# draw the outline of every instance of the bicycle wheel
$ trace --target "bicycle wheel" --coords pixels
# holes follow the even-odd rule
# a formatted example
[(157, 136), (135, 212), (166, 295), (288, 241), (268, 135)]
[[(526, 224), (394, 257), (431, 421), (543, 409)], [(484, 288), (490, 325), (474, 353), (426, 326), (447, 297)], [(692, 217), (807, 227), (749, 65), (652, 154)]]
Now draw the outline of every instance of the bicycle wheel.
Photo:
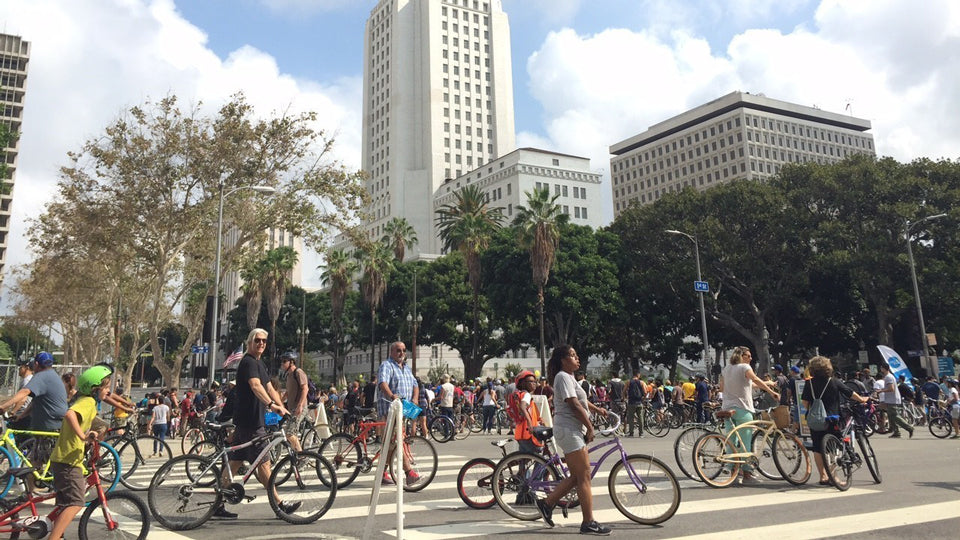
[[(100, 459), (96, 462), (96, 467), (101, 478), (101, 484), (105, 492), (112, 492), (120, 482), (121, 475), (123, 470), (119, 454), (114, 447), (104, 441), (100, 446)], [(88, 504), (96, 498), (96, 493), (88, 490), (86, 498)]]
[(756, 466), (758, 471), (765, 477), (772, 480), (781, 480), (782, 478), (776, 468), (773, 458), (773, 449), (769, 439), (764, 436), (764, 432), (759, 430), (755, 430), (752, 441), (751, 448), (754, 454), (758, 459)]
[(120, 491), (106, 494), (104, 504), (98, 499), (86, 507), (79, 521), (78, 535), (80, 540), (97, 539), (130, 539), (143, 540), (147, 538), (150, 527), (149, 513), (146, 504), (137, 496), (128, 492)]
[(669, 425), (662, 420), (657, 418), (655, 412), (651, 410), (646, 416), (644, 420), (644, 426), (646, 431), (652, 435), (659, 438), (665, 436), (669, 431)]
[(950, 421), (942, 416), (931, 418), (928, 427), (930, 433), (937, 438), (942, 439), (947, 438), (952, 433), (952, 425)]
[(873, 427), (875, 432), (881, 434), (885, 434), (890, 431), (889, 418), (885, 411), (881, 409), (877, 409), (871, 418), (871, 424)]
[(496, 502), (491, 483), (496, 465), (492, 460), (485, 458), (473, 458), (461, 467), (457, 477), (457, 492), (463, 502), (473, 509), (486, 509), (492, 507)]
[(220, 449), (218, 445), (212, 440), (204, 440), (195, 444), (187, 453), (188, 454), (209, 458), (214, 458), (219, 453)]
[(192, 448), (198, 443), (206, 439), (202, 429), (195, 427), (187, 430), (181, 439), (181, 450), (183, 454), (187, 454), (191, 448)]
[(693, 448), (698, 439), (711, 431), (699, 426), (692, 426), (682, 431), (675, 441), (674, 446), (674, 456), (680, 470), (686, 477), (699, 482), (701, 481), (695, 470), (693, 458)]
[(319, 454), (329, 462), (336, 472), (337, 488), (344, 488), (348, 486), (357, 478), (363, 465), (362, 459), (363, 455), (360, 443), (354, 443), (351, 436), (340, 433), (332, 435), (324, 441), (320, 447)]
[(681, 499), (680, 488), (678, 481), (668, 466), (658, 459), (647, 455), (636, 454), (627, 456), (625, 465), (624, 461), (617, 461), (612, 468), (608, 480), (608, 489), (613, 503), (622, 514), (634, 522), (646, 525), (655, 525), (670, 519), (676, 512)]
[(472, 433), (480, 433), (482, 430), (482, 422), (476, 418), (474, 414), (471, 414), (467, 417), (469, 418), (468, 422), (469, 428)]
[[(271, 508), (280, 519), (293, 524), (306, 524), (314, 522), (326, 513), (335, 501), (337, 489), (336, 473), (330, 463), (316, 452), (306, 451), (284, 457), (275, 465), (268, 482), (268, 498)], [(284, 478), (288, 480), (281, 482), (277, 481)], [(274, 497), (275, 491), (280, 499)]]
[(464, 417), (459, 417), (455, 424), (455, 434), (454, 436), (456, 440), (462, 440), (468, 438), (471, 432)]
[(0, 501), (8, 494), (15, 482), (15, 478), (7, 473), (13, 465), (13, 459), (10, 453), (4, 448), (0, 446), (0, 479), (4, 479), (0, 485)]
[(120, 479), (124, 486), (132, 490), (141, 491), (146, 490), (156, 470), (165, 462), (172, 459), (172, 450), (166, 442), (149, 435), (140, 435), (134, 441), (128, 440), (123, 443), (118, 450), (120, 457), (122, 475)]
[(732, 454), (737, 452), (736, 448), (722, 435), (717, 433), (706, 433), (696, 442), (693, 452), (694, 469), (701, 480), (712, 487), (726, 487), (732, 484), (737, 478), (742, 464), (736, 462), (726, 463), (721, 460), (725, 454)]
[(882, 482), (882, 477), (880, 472), (879, 465), (871, 444), (867, 438), (862, 436), (858, 436), (857, 441), (864, 461), (865, 461), (873, 479), (878, 484)]
[(801, 485), (807, 482), (811, 474), (811, 461), (808, 452), (799, 438), (795, 435), (784, 432), (775, 435), (773, 440), (774, 460), (777, 469), (785, 480), (794, 485)]
[(453, 423), (446, 416), (438, 416), (429, 421), (428, 428), (431, 438), (439, 443), (443, 443), (447, 442), (453, 438), (455, 429)]
[(530, 521), (540, 518), (540, 514), (535, 502), (537, 498), (546, 497), (554, 484), (561, 478), (555, 467), (540, 456), (521, 452), (514, 452), (503, 458), (497, 465), (493, 474), (492, 484), (494, 499), (503, 511), (514, 518)]
[(848, 457), (843, 443), (839, 438), (832, 434), (825, 434), (822, 440), (821, 447), (821, 453), (825, 472), (831, 484), (840, 491), (846, 491), (851, 485), (853, 469), (853, 465)]
[(307, 450), (318, 451), (322, 443), (322, 439), (314, 427), (310, 426), (301, 431), (299, 439), (300, 439), (301, 448), (306, 451)]
[(404, 460), (409, 463), (410, 471), (404, 475), (398, 475), (394, 469), (394, 460), (389, 460), (389, 470), (395, 481), (400, 481), (401, 476), (405, 476), (403, 490), (410, 492), (416, 492), (423, 489), (433, 481), (438, 469), (438, 454), (430, 441), (419, 436), (404, 437)]
[(152, 516), (164, 527), (171, 530), (188, 530), (196, 528), (208, 521), (216, 509), (223, 504), (223, 497), (219, 487), (220, 467), (208, 459), (188, 454), (170, 460), (158, 469), (149, 486), (147, 501)]

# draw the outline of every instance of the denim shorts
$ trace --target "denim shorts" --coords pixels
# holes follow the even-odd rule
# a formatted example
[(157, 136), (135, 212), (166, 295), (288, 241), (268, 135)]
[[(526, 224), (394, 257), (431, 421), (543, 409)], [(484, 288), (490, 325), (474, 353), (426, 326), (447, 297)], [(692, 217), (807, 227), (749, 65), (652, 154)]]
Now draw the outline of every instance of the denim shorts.
[(556, 425), (554, 425), (554, 439), (558, 447), (563, 454), (574, 452), (586, 446), (585, 437), (581, 429), (572, 430)]

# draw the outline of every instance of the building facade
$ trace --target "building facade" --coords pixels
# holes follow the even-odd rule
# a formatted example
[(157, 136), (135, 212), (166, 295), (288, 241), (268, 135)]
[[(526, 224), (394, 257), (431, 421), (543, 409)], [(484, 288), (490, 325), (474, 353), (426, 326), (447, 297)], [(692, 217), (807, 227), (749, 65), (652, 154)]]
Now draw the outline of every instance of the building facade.
[(362, 167), (368, 174), (367, 186), (371, 199), (365, 229), (371, 239), (380, 239), (385, 224), (394, 217), (404, 217), (414, 228), (419, 240), (409, 257), (440, 253), (431, 205), (435, 194), (447, 178), (456, 178), (515, 149), (515, 140), (509, 23), (499, 0), (381, 0), (372, 11), (366, 24), (364, 50)]
[[(31, 45), (20, 37), (0, 33), (0, 121), (14, 134), (21, 132), (27, 73)], [(4, 189), (0, 196), (0, 284), (2, 284), (11, 223), (13, 191), (17, 167), (17, 160), (19, 149), (19, 138), (15, 136), (8, 146), (0, 149), (0, 156), (5, 162), (5, 174), (2, 179)]]
[(601, 184), (602, 174), (591, 172), (589, 159), (565, 154), (531, 148), (522, 148), (509, 153), (461, 176), (447, 181), (435, 194), (433, 210), (454, 202), (456, 191), (468, 185), (479, 185), (487, 195), (492, 206), (501, 208), (507, 224), (513, 220), (518, 205), (527, 206), (527, 193), (546, 186), (552, 195), (558, 195), (556, 202), (570, 218), (570, 223), (598, 228), (602, 225)]
[(742, 92), (734, 92), (652, 126), (646, 131), (610, 146), (611, 160), (611, 181), (615, 217), (634, 204), (650, 204), (667, 193), (677, 192), (688, 186), (701, 190), (736, 179), (764, 179), (776, 174), (784, 164), (813, 162), (824, 164), (839, 161), (852, 154), (862, 153), (875, 155), (871, 121)]

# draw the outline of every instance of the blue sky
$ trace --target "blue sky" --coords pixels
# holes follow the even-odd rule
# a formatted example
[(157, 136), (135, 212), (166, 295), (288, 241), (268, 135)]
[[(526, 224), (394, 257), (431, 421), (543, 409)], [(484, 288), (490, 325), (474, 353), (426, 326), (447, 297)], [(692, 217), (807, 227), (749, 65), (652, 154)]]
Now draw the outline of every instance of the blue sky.
[[(590, 157), (592, 168), (604, 174), (605, 218), (612, 219), (608, 146), (647, 129), (651, 125), (736, 89), (841, 113), (849, 102), (854, 115), (871, 120), (878, 153), (906, 161), (921, 157), (957, 159), (960, 149), (960, 3), (955, 0), (549, 0), (502, 0), (511, 25), (517, 144)], [(283, 109), (317, 111), (319, 128), (336, 135), (335, 156), (352, 169), (360, 166), (363, 27), (374, 0), (1, 0), (0, 31), (19, 35), (33, 43), (8, 252), (8, 267), (28, 262), (32, 256), (25, 235), (30, 220), (40, 215), (54, 195), (58, 169), (68, 153), (99, 133), (126, 108), (173, 93), (185, 103), (215, 107), (240, 90), (263, 115)], [(315, 259), (306, 262), (305, 284), (318, 285)]]

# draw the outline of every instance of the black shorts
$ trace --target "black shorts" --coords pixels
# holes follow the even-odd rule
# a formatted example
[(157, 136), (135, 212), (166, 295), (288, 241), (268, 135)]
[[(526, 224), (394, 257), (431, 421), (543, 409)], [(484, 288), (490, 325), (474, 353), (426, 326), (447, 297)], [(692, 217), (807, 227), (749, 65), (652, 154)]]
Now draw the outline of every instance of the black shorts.
[(52, 462), (50, 468), (54, 477), (54, 488), (56, 491), (56, 504), (62, 506), (83, 506), (87, 484), (81, 468), (57, 462)]
[[(243, 461), (253, 463), (257, 458), (260, 453), (269, 443), (269, 439), (264, 439), (248, 447), (232, 452), (228, 452), (228, 459), (232, 461)], [(234, 432), (233, 440), (229, 443), (232, 447), (266, 435), (266, 430), (264, 426), (254, 428), (250, 427), (237, 427)]]

